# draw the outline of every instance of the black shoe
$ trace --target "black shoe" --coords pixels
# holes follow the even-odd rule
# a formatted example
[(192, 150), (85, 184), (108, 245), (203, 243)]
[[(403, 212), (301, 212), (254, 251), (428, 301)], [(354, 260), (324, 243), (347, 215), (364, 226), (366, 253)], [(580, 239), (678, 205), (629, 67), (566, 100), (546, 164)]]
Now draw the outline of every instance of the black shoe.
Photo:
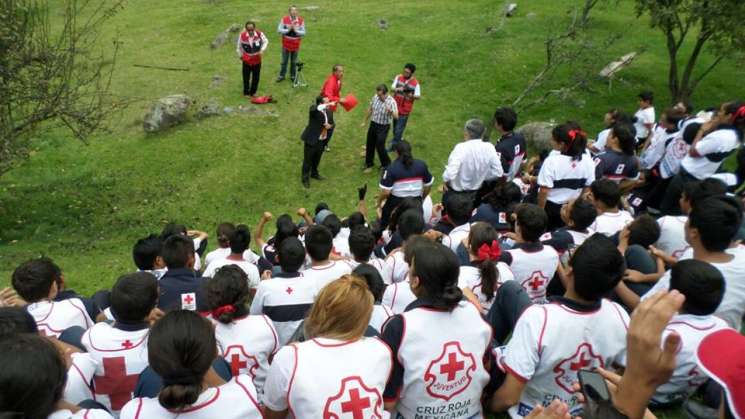
[(325, 180), (325, 177), (324, 177), (319, 174), (313, 174), (315, 175), (311, 175), (311, 178), (321, 181)]
[(310, 188), (310, 183), (308, 179), (303, 179), (302, 182), (303, 186), (307, 189), (308, 188)]
[(285, 80), (285, 77), (283, 76), (278, 76), (275, 81), (277, 82), (281, 82)]

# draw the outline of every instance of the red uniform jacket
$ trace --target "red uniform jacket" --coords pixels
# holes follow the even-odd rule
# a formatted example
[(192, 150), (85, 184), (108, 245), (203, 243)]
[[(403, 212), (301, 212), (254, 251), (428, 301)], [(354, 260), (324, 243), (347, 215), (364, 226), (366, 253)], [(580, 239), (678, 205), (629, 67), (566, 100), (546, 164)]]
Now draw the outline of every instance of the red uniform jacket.
[(238, 48), (245, 63), (251, 65), (260, 64), (262, 59), (261, 52), (265, 49), (268, 42), (266, 37), (260, 30), (255, 30), (253, 37), (246, 31), (241, 32), (238, 42)]
[[(295, 31), (290, 31), (282, 35), (282, 45), (284, 49), (291, 52), (298, 51), (301, 43), (302, 37), (305, 33), (304, 19), (298, 15), (295, 20), (295, 25), (301, 28), (301, 30)], [(288, 27), (292, 25), (294, 20), (288, 15), (282, 18), (280, 26)]]
[[(320, 95), (327, 98), (332, 102), (338, 102), (340, 98), (341, 93), (342, 81), (336, 77), (336, 75), (332, 73), (325, 81), (321, 91)], [(335, 103), (333, 106), (329, 106), (329, 109), (335, 113), (337, 105)]]
[[(411, 111), (413, 107), (414, 99), (400, 93), (395, 93), (394, 98), (398, 107), (399, 115), (408, 115)], [(405, 91), (408, 89), (414, 90), (418, 84), (418, 82), (413, 76), (406, 80), (403, 75), (399, 75), (396, 79), (395, 88), (404, 87)]]

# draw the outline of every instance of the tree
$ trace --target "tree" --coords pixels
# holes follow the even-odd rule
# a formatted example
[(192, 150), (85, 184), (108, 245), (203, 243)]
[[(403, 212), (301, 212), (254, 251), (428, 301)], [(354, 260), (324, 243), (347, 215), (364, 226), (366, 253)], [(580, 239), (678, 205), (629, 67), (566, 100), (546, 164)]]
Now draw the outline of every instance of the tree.
[(116, 54), (116, 43), (105, 52), (98, 40), (103, 23), (123, 7), (124, 0), (67, 0), (55, 2), (54, 12), (50, 12), (49, 3), (43, 0), (0, 0), (0, 73), (0, 175), (8, 170), (16, 160), (28, 154), (28, 142), (35, 129), (45, 122), (59, 122), (82, 141), (100, 127), (111, 106), (108, 92)]
[[(741, 53), (745, 44), (745, 1), (739, 0), (636, 0), (636, 10), (638, 17), (647, 12), (651, 17), (651, 26), (660, 29), (665, 37), (669, 60), (668, 79), (668, 88), (674, 101), (688, 100), (700, 82), (724, 59), (734, 54)], [(705, 50), (713, 55), (714, 59), (703, 69), (696, 71), (702, 54)], [(686, 54), (685, 47), (690, 37), (693, 43), (690, 53)]]

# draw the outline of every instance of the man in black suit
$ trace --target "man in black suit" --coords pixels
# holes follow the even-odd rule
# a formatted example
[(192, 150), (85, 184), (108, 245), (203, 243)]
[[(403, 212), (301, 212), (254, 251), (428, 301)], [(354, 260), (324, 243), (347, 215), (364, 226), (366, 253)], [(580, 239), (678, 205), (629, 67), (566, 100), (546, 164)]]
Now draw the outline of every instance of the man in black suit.
[(323, 180), (318, 171), (318, 167), (322, 155), (324, 151), (329, 130), (333, 128), (333, 114), (327, 110), (328, 106), (334, 105), (321, 95), (316, 98), (315, 104), (310, 107), (308, 124), (302, 133), (301, 138), (304, 143), (304, 155), (302, 169), (302, 182), (305, 188), (310, 188), (309, 177), (319, 180)]

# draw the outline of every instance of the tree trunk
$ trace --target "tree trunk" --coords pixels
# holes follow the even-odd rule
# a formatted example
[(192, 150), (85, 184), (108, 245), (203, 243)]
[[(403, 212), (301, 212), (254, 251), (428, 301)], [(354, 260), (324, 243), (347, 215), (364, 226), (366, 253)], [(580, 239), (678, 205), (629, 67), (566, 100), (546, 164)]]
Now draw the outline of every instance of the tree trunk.
[(678, 95), (672, 97), (676, 102), (689, 99), (697, 82), (692, 80), (692, 74), (698, 60), (705, 44), (708, 40), (710, 36), (708, 32), (701, 32), (697, 38), (696, 43), (687, 63), (681, 80), (679, 86)]
[(672, 98), (676, 101), (680, 92), (680, 88), (678, 74), (678, 68), (677, 57), (678, 49), (676, 40), (674, 34), (673, 26), (669, 25), (665, 27), (666, 40), (669, 58), (668, 87)]

